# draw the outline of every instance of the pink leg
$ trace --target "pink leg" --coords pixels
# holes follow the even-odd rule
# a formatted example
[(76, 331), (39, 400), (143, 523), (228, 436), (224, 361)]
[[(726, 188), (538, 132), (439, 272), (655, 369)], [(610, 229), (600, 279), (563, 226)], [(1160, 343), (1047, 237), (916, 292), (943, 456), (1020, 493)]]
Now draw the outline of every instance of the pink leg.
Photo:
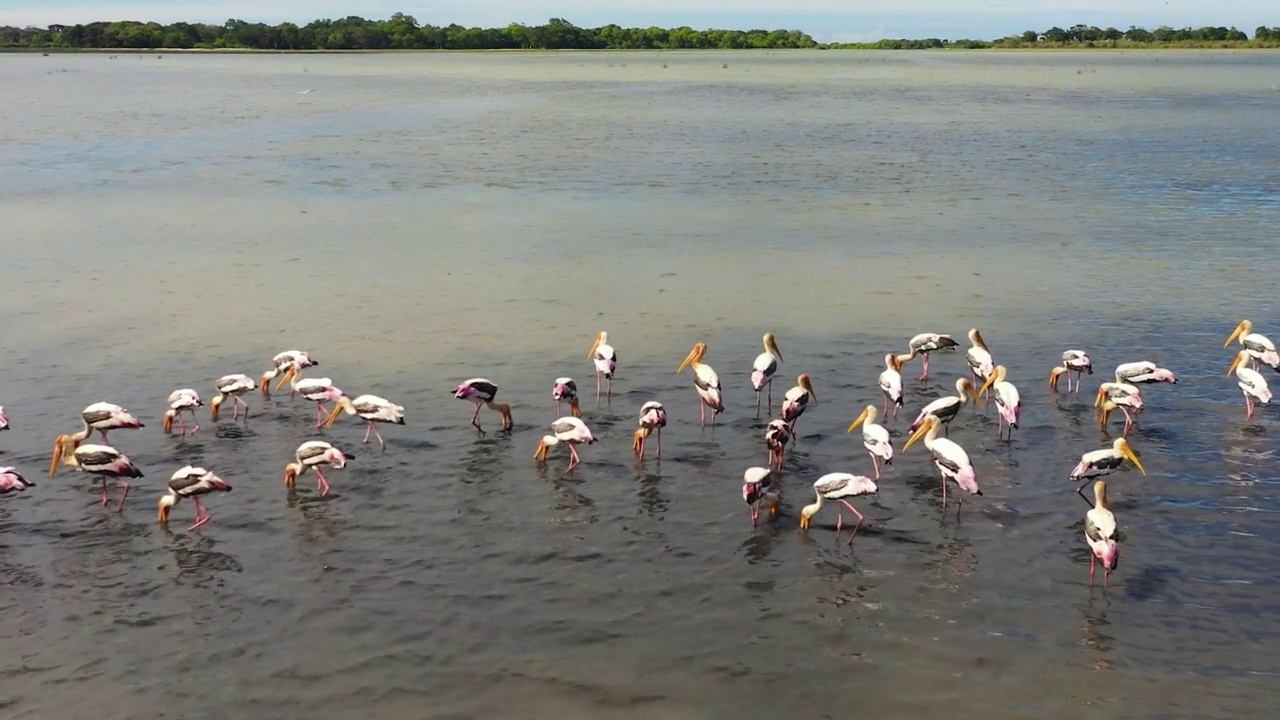
[(105, 507), (108, 503), (106, 480), (104, 476), (100, 476), (101, 486), (101, 505)]
[(944, 517), (947, 503), (947, 478), (944, 474), (942, 477), (942, 494)]
[(368, 421), (366, 429), (366, 433), (363, 439), (362, 438), (362, 443), (367, 443), (369, 438), (370, 433), (373, 428), (373, 421)]
[(864, 517), (853, 505), (842, 499), (839, 501), (852, 511), (858, 518), (858, 522), (855, 526), (854, 530), (849, 539), (849, 543), (852, 544), (853, 538), (863, 522)]
[(749, 506), (749, 514), (751, 518), (753, 527), (757, 526), (758, 516), (758, 509), (755, 504), (754, 505)]
[(705, 428), (705, 404), (700, 398), (699, 402), (700, 418), (700, 425)]
[(196, 413), (192, 408), (191, 413), (193, 416), (193, 426), (190, 432), (191, 435), (194, 435), (199, 429), (198, 419)]
[(888, 403), (889, 399), (887, 395), (883, 395), (882, 406), (882, 415), (888, 416)]
[(1089, 580), (1089, 587), (1092, 588), (1094, 583), (1095, 565), (1095, 557), (1091, 550), (1090, 557)]
[(922, 367), (923, 365), (922, 374), (916, 380), (924, 380), (927, 378), (928, 370), (928, 355), (926, 354), (921, 355), (922, 361)]
[(104, 444), (109, 444), (108, 435), (108, 430), (98, 430), (101, 436)]
[(595, 396), (598, 401), (600, 394), (600, 373), (597, 369), (596, 374), (596, 387)]
[(568, 443), (568, 447), (571, 455), (571, 460), (566, 470), (571, 470), (581, 463), (573, 443)]
[(839, 510), (837, 511), (838, 515), (836, 531), (837, 537), (841, 531), (842, 527), (842, 514)]
[(608, 377), (607, 382), (606, 399), (611, 399), (612, 377)]
[(317, 465), (314, 469), (318, 479), (317, 488), (319, 490), (322, 497), (328, 494), (330, 487)]
[(197, 497), (192, 497), (197, 509), (197, 511), (194, 524), (188, 528), (188, 532), (193, 530), (208, 522), (211, 518), (211, 517), (207, 510), (202, 505)]
[(658, 428), (657, 431), (656, 444), (656, 457), (660, 459), (661, 457), (661, 428)]
[(316, 402), (316, 428), (320, 427), (323, 423), (324, 419), (324, 415), (322, 414), (323, 404), (320, 402)]
[(760, 394), (760, 390), (756, 390), (755, 393), (756, 408), (757, 410), (756, 416), (759, 417), (761, 407), (760, 403), (761, 399)]
[(130, 491), (131, 485), (127, 480), (117, 480), (117, 484), (123, 488), (123, 493), (119, 502), (117, 509), (118, 512), (122, 511), (125, 500)]
[(878, 460), (877, 455), (870, 453), (869, 454), (873, 462), (873, 466), (875, 471), (875, 479), (878, 480), (880, 479), (880, 472)]
[(180, 428), (180, 437), (185, 437), (186, 435), (185, 421), (183, 420), (182, 413), (180, 412), (176, 414), (176, 415)]
[(471, 420), (471, 424), (478, 430), (483, 431), (477, 420), (480, 409), (480, 404), (477, 403)]

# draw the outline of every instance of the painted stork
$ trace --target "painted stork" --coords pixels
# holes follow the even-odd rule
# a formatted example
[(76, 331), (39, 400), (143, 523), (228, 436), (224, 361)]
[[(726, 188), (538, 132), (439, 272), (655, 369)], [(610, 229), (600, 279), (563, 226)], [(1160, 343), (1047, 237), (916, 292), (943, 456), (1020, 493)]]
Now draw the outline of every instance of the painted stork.
[(921, 376), (917, 380), (926, 380), (928, 375), (928, 358), (931, 353), (942, 350), (953, 350), (959, 345), (950, 335), (934, 333), (923, 333), (915, 336), (909, 341), (908, 346), (909, 353), (903, 363), (917, 356), (921, 356), (923, 368)]
[(377, 423), (404, 425), (404, 408), (376, 395), (366, 394), (357, 397), (353, 400), (342, 395), (337, 398), (333, 409), (325, 421), (326, 426), (332, 425), (340, 413), (357, 416), (366, 422), (366, 432), (361, 444), (368, 443), (371, 432), (376, 436), (381, 448), (385, 450), (385, 443), (376, 427)]
[(761, 502), (768, 502), (770, 516), (777, 514), (779, 500), (778, 495), (773, 491), (774, 485), (772, 471), (768, 468), (758, 466), (749, 468), (745, 471), (742, 492), (743, 498), (748, 506), (753, 527), (757, 524), (759, 513), (759, 506)]
[(581, 417), (576, 382), (568, 377), (560, 377), (553, 382), (552, 397), (555, 403), (557, 417), (561, 412), (562, 402), (569, 402), (571, 414), (576, 417)]
[(482, 433), (483, 431), (477, 420), (481, 405), (485, 406), (501, 415), (501, 426), (503, 430), (510, 430), (513, 424), (509, 405), (493, 401), (499, 388), (495, 384), (485, 378), (475, 378), (465, 381), (452, 391), (453, 398), (470, 401), (476, 405), (470, 424)]
[(942, 397), (927, 404), (920, 412), (909, 428), (909, 432), (915, 432), (923, 423), (927, 417), (935, 417), (942, 423), (944, 430), (949, 428), (949, 423), (953, 420), (971, 396), (976, 403), (978, 398), (976, 390), (968, 378), (962, 377), (955, 381), (956, 394)]
[(310, 469), (317, 475), (317, 489), (322, 497), (329, 493), (330, 487), (320, 468), (326, 465), (336, 469), (343, 469), (347, 461), (353, 459), (353, 455), (347, 453), (325, 441), (312, 440), (303, 443), (295, 450), (295, 461), (286, 465), (284, 472), (284, 484), (288, 487), (294, 487), (297, 478)]
[(1239, 338), (1239, 344), (1245, 348), (1249, 353), (1254, 370), (1258, 370), (1260, 362), (1280, 372), (1280, 356), (1271, 340), (1262, 334), (1254, 333), (1251, 321), (1242, 319), (1222, 347), (1227, 347), (1233, 339)]
[(1070, 349), (1063, 352), (1062, 357), (1062, 364), (1053, 368), (1049, 377), (1049, 388), (1056, 392), (1059, 376), (1068, 373), (1068, 392), (1072, 392), (1072, 386), (1070, 374), (1074, 374), (1076, 378), (1074, 392), (1079, 393), (1082, 374), (1086, 373), (1092, 375), (1093, 371), (1092, 363), (1085, 352), (1081, 350)]
[(35, 484), (26, 479), (15, 467), (0, 467), (0, 495), (4, 495), (16, 492), (24, 492), (27, 488), (36, 486)]
[(848, 428), (847, 432), (852, 432), (859, 424), (863, 424), (863, 439), (864, 445), (873, 462), (876, 480), (880, 479), (880, 462), (882, 458), (885, 465), (891, 465), (894, 452), (888, 431), (883, 426), (876, 423), (877, 415), (877, 410), (873, 404), (868, 404), (863, 411)]
[(756, 406), (758, 417), (760, 408), (760, 394), (762, 390), (767, 388), (768, 395), (766, 412), (771, 412), (772, 407), (771, 394), (771, 383), (783, 358), (774, 336), (771, 332), (766, 332), (762, 339), (764, 351), (758, 355), (753, 363), (751, 375), (751, 383), (755, 393)]
[(242, 395), (254, 389), (255, 385), (252, 378), (244, 374), (231, 374), (220, 378), (214, 383), (218, 393), (211, 401), (211, 417), (214, 422), (218, 421), (221, 406), (229, 397), (233, 402), (233, 421), (238, 418), (241, 405), (244, 409), (244, 416), (246, 421), (249, 413), (248, 404), (242, 399)]
[(899, 410), (904, 404), (903, 381), (900, 371), (901, 364), (897, 355), (889, 353), (884, 356), (886, 369), (879, 375), (878, 384), (884, 397), (883, 406), (883, 413), (887, 418), (889, 414), (889, 404), (893, 405), (892, 418), (896, 420)]
[[(903, 447), (903, 453), (913, 444), (923, 437), (926, 448), (931, 452), (934, 462), (942, 477), (942, 486), (943, 508), (945, 513), (948, 478), (954, 480), (960, 488), (968, 493), (981, 496), (982, 492), (977, 482), (976, 473), (967, 454), (962, 447), (949, 439), (936, 437), (940, 422), (936, 416), (926, 416), (920, 426)], [(959, 494), (958, 500), (961, 507), (963, 494)]]
[(990, 387), (994, 389), (998, 415), (998, 438), (1002, 434), (1005, 424), (1009, 429), (1009, 439), (1011, 439), (1013, 430), (1019, 427), (1020, 415), (1020, 397), (1016, 386), (1006, 380), (1007, 374), (1007, 368), (1003, 365), (996, 365), (983, 386), (980, 394)]
[(789, 424), (793, 435), (795, 431), (796, 421), (805, 411), (810, 402), (816, 405), (818, 399), (811, 383), (809, 375), (801, 372), (797, 379), (797, 385), (787, 391), (782, 404), (781, 413), (781, 418)]
[(176, 390), (168, 396), (167, 402), (169, 407), (164, 414), (163, 421), (163, 430), (164, 434), (170, 434), (174, 420), (178, 421), (182, 438), (188, 434), (182, 416), (183, 412), (189, 412), (193, 418), (193, 427), (190, 434), (194, 435), (198, 431), (199, 426), (195, 408), (202, 407), (203, 403), (196, 390), (189, 388)]
[(171, 509), (183, 498), (190, 498), (196, 507), (194, 522), (187, 530), (191, 531), (208, 522), (211, 516), (200, 501), (200, 496), (215, 492), (231, 492), (233, 487), (212, 472), (204, 468), (187, 465), (175, 472), (168, 483), (168, 493), (160, 498), (158, 504), (158, 520), (162, 523), (168, 523)]
[(104, 402), (98, 402), (85, 407), (82, 413), (83, 428), (75, 433), (59, 435), (55, 438), (53, 454), (49, 470), (50, 478), (55, 474), (58, 461), (64, 454), (67, 458), (67, 464), (72, 464), (72, 451), (90, 436), (93, 430), (97, 430), (105, 443), (108, 439), (108, 430), (132, 428), (143, 428), (144, 424), (128, 410), (116, 404)]
[(707, 344), (703, 342), (696, 342), (675, 373), (679, 374), (687, 366), (691, 368), (694, 376), (695, 387), (700, 399), (700, 424), (705, 427), (705, 410), (709, 407), (713, 412), (713, 427), (719, 413), (723, 412), (724, 408), (720, 382), (717, 374), (711, 367), (701, 362), (707, 352)]
[(1127, 383), (1133, 385), (1166, 382), (1177, 385), (1177, 378), (1173, 372), (1148, 361), (1138, 361), (1119, 365), (1116, 369), (1115, 378), (1117, 383)]
[[(106, 482), (108, 477), (113, 478), (123, 491), (117, 510), (122, 510), (124, 501), (128, 494), (131, 486), (127, 479), (143, 477), (143, 473), (122, 453), (110, 446), (94, 444), (83, 444), (71, 450), (67, 456), (68, 463), (79, 471), (98, 476), (101, 482), (101, 504), (105, 507), (108, 503)], [(60, 453), (55, 452), (55, 462)]]
[(1272, 393), (1265, 378), (1260, 372), (1246, 366), (1251, 358), (1250, 352), (1247, 348), (1239, 351), (1230, 366), (1227, 373), (1228, 378), (1234, 372), (1238, 380), (1238, 384), (1244, 396), (1246, 409), (1246, 421), (1251, 420), (1258, 404), (1267, 405), (1272, 398)]
[(600, 397), (600, 382), (602, 374), (607, 382), (606, 398), (611, 398), (611, 387), (617, 364), (617, 357), (615, 349), (609, 344), (607, 332), (599, 331), (587, 356), (593, 361), (596, 373), (596, 400)]
[[(865, 518), (846, 498), (878, 492), (877, 484), (870, 478), (846, 473), (837, 472), (824, 475), (815, 481), (813, 485), (816, 501), (802, 509), (800, 515), (800, 527), (805, 530), (809, 528), (812, 516), (821, 510), (826, 500), (836, 501), (848, 508), (859, 519), (848, 541), (851, 545), (853, 539)], [(838, 537), (842, 527), (842, 512), (838, 510), (836, 533)]]
[(552, 434), (543, 436), (533, 456), (539, 462), (545, 461), (549, 448), (560, 443), (565, 443), (568, 447), (571, 458), (566, 471), (571, 470), (580, 464), (580, 459), (575, 447), (579, 443), (594, 444), (596, 440), (587, 426), (579, 417), (566, 416), (558, 419), (551, 423)]
[(981, 335), (978, 328), (971, 328), (968, 332), (968, 338), (971, 344), (966, 353), (966, 360), (973, 377), (973, 383), (977, 385), (984, 384), (994, 370), (993, 360), (988, 347)]
[(633, 435), (633, 450), (638, 458), (643, 459), (645, 450), (646, 440), (650, 435), (656, 433), (656, 457), (661, 458), (661, 433), (667, 422), (666, 410), (661, 403), (654, 401), (649, 401), (642, 406), (638, 421), (639, 426)]
[(1106, 493), (1106, 482), (1098, 479), (1094, 484), (1095, 501), (1087, 512), (1084, 524), (1084, 534), (1090, 549), (1090, 588), (1094, 585), (1095, 561), (1100, 562), (1104, 569), (1104, 587), (1109, 586), (1109, 575), (1118, 565), (1117, 523), (1113, 513), (1109, 508)]
[(4, 411), (4, 406), (0, 406), (0, 431), (9, 430), (9, 420), (7, 416)]
[(1125, 415), (1125, 424), (1121, 435), (1126, 435), (1134, 423), (1134, 417), (1145, 405), (1140, 391), (1136, 386), (1122, 382), (1107, 382), (1101, 383), (1095, 396), (1094, 406), (1099, 409), (1100, 419), (1100, 427), (1105, 428), (1108, 422), (1110, 413), (1116, 409), (1120, 409)]
[(1116, 439), (1110, 448), (1103, 448), (1082, 454), (1080, 461), (1073, 469), (1070, 476), (1071, 481), (1082, 481), (1076, 491), (1084, 499), (1083, 490), (1092, 479), (1110, 474), (1121, 466), (1127, 460), (1135, 465), (1144, 476), (1146, 471), (1126, 439), (1122, 437)]
[[(271, 394), (270, 381), (285, 372), (291, 364), (301, 369), (320, 365), (318, 361), (314, 360), (308, 353), (298, 350), (289, 350), (278, 354), (272, 359), (272, 369), (263, 373), (260, 379), (260, 386), (263, 396), (268, 398)], [(291, 390), (291, 398), (295, 392)]]
[(768, 463), (780, 469), (784, 459), (785, 447), (793, 439), (794, 434), (790, 426), (785, 420), (775, 419), (770, 421), (766, 428), (764, 436), (768, 452)]

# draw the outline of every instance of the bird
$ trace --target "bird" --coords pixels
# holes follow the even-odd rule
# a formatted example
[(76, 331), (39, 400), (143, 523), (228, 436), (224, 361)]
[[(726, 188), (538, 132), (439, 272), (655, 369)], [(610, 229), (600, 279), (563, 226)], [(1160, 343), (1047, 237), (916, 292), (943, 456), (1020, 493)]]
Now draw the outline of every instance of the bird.
[(1121, 435), (1126, 435), (1134, 423), (1134, 415), (1144, 407), (1144, 402), (1139, 389), (1135, 386), (1124, 382), (1105, 382), (1100, 385), (1095, 396), (1094, 407), (1099, 409), (1100, 419), (1100, 427), (1106, 428), (1111, 412), (1118, 408), (1125, 414), (1125, 424)]
[(565, 377), (560, 377), (555, 380), (552, 392), (552, 397), (555, 402), (557, 415), (561, 413), (561, 405), (562, 401), (567, 401), (570, 406), (570, 410), (573, 416), (580, 417), (581, 413), (579, 407), (576, 384), (571, 378)]
[(367, 425), (362, 444), (368, 443), (370, 431), (376, 436), (381, 447), (385, 450), (385, 443), (376, 427), (376, 423), (404, 425), (404, 407), (393, 403), (379, 396), (364, 393), (353, 400), (341, 394), (335, 401), (334, 407), (325, 421), (326, 426), (332, 425), (340, 413), (345, 411), (349, 415), (355, 415), (366, 421)]
[(785, 420), (775, 419), (769, 422), (766, 428), (764, 437), (768, 451), (768, 458), (769, 464), (774, 465), (780, 470), (782, 465), (786, 446), (794, 437), (791, 427)]
[(1265, 378), (1260, 372), (1246, 366), (1251, 358), (1250, 351), (1246, 348), (1239, 351), (1227, 371), (1228, 378), (1234, 371), (1238, 380), (1238, 384), (1244, 396), (1246, 409), (1246, 421), (1251, 420), (1258, 404), (1267, 405), (1272, 398), (1272, 393)]
[(1118, 566), (1117, 524), (1113, 513), (1109, 508), (1106, 493), (1106, 482), (1098, 479), (1094, 484), (1095, 499), (1090, 510), (1086, 514), (1084, 525), (1084, 534), (1090, 549), (1090, 587), (1094, 586), (1095, 562), (1100, 562), (1104, 569), (1104, 587), (1109, 586), (1109, 574)]
[(753, 528), (758, 520), (760, 502), (767, 502), (770, 515), (775, 515), (777, 511), (779, 500), (778, 496), (773, 490), (774, 485), (772, 472), (769, 468), (756, 466), (747, 469), (744, 474), (744, 482), (742, 488), (742, 496), (748, 506)]
[[(961, 489), (972, 494), (981, 496), (983, 494), (978, 485), (975, 471), (964, 448), (946, 438), (937, 438), (936, 435), (940, 422), (936, 416), (926, 416), (920, 426), (903, 447), (903, 452), (923, 436), (926, 448), (931, 452), (934, 462), (942, 477), (943, 508), (945, 512), (948, 478), (954, 480)], [(963, 495), (958, 496), (961, 507)]]
[[(1093, 374), (1092, 364), (1086, 353), (1081, 350), (1070, 349), (1063, 352), (1062, 357), (1062, 364), (1053, 368), (1049, 377), (1049, 387), (1056, 392), (1059, 376), (1066, 373), (1074, 373), (1076, 377), (1075, 392), (1079, 393), (1081, 375), (1085, 373)], [(1070, 375), (1068, 375), (1068, 392), (1072, 392), (1072, 388)]]
[(772, 407), (771, 396), (771, 383), (783, 358), (772, 332), (766, 332), (762, 338), (764, 351), (755, 358), (752, 366), (751, 383), (755, 393), (757, 416), (759, 415), (760, 405), (760, 394), (762, 390), (767, 388), (767, 399), (768, 405), (765, 412), (771, 412)]
[(984, 384), (979, 394), (989, 387), (994, 388), (998, 414), (998, 438), (1003, 430), (1003, 426), (1007, 425), (1009, 429), (1009, 439), (1011, 439), (1013, 430), (1019, 427), (1020, 415), (1020, 397), (1016, 386), (1006, 380), (1007, 374), (1007, 368), (1003, 365), (996, 365)]
[(191, 531), (208, 522), (211, 516), (200, 501), (199, 496), (215, 492), (230, 492), (233, 488), (216, 474), (204, 468), (187, 465), (176, 471), (169, 480), (167, 494), (161, 497), (158, 503), (158, 520), (162, 523), (168, 523), (171, 509), (183, 498), (191, 498), (196, 507), (195, 522), (186, 530)]
[(566, 471), (574, 469), (581, 462), (575, 447), (578, 443), (594, 444), (596, 440), (587, 426), (579, 417), (565, 416), (551, 422), (551, 434), (543, 436), (534, 454), (534, 458), (540, 462), (545, 461), (549, 448), (563, 442), (568, 446), (571, 458)]
[(917, 356), (921, 356), (923, 368), (922, 375), (916, 380), (926, 380), (928, 375), (928, 356), (933, 352), (941, 350), (953, 350), (959, 345), (949, 334), (922, 333), (912, 337), (908, 344), (909, 354), (905, 356), (904, 363)]
[(801, 373), (797, 379), (797, 385), (787, 391), (782, 404), (781, 413), (782, 419), (788, 423), (794, 436), (796, 421), (804, 412), (811, 401), (816, 405), (817, 397), (807, 373)]
[(1138, 361), (1119, 365), (1116, 369), (1115, 374), (1116, 383), (1127, 383), (1132, 385), (1165, 382), (1172, 384), (1177, 384), (1176, 376), (1171, 370), (1157, 366), (1154, 362), (1144, 361)]
[(238, 416), (242, 405), (244, 409), (244, 414), (246, 421), (249, 413), (248, 405), (240, 396), (255, 388), (252, 378), (244, 374), (231, 374), (220, 378), (214, 383), (218, 393), (211, 401), (211, 417), (214, 422), (218, 421), (220, 407), (229, 397), (233, 402), (233, 422)]
[(1227, 347), (1233, 339), (1239, 338), (1239, 344), (1248, 351), (1255, 371), (1259, 368), (1259, 363), (1264, 364), (1279, 372), (1280, 372), (1280, 354), (1271, 340), (1262, 334), (1254, 333), (1252, 322), (1246, 319), (1241, 321), (1224, 343), (1223, 348)]
[(638, 458), (643, 458), (645, 450), (646, 440), (650, 434), (656, 433), (657, 439), (656, 456), (661, 459), (661, 429), (666, 426), (667, 420), (665, 408), (661, 403), (654, 401), (649, 401), (642, 406), (638, 421), (639, 426), (633, 435), (633, 450)]
[[(813, 483), (816, 501), (802, 509), (800, 515), (800, 527), (805, 530), (809, 528), (812, 516), (822, 509), (825, 500), (837, 501), (847, 507), (859, 519), (848, 541), (851, 545), (853, 540), (865, 517), (845, 498), (877, 492), (877, 485), (871, 478), (840, 472), (825, 474)], [(836, 532), (838, 537), (842, 527), (842, 512), (838, 511)]]
[(873, 462), (876, 480), (880, 480), (880, 471), (879, 462), (882, 458), (885, 465), (891, 465), (894, 453), (889, 434), (886, 428), (876, 423), (877, 415), (877, 410), (873, 404), (868, 404), (860, 415), (849, 426), (847, 432), (852, 432), (859, 424), (863, 424), (863, 439), (864, 445)]
[[(67, 463), (82, 472), (98, 476), (101, 481), (101, 504), (105, 507), (108, 503), (106, 482), (108, 477), (113, 478), (123, 491), (117, 510), (122, 510), (124, 501), (128, 494), (131, 486), (127, 479), (142, 478), (143, 474), (128, 457), (111, 446), (95, 444), (85, 444), (72, 448), (67, 456)], [(55, 463), (61, 453), (55, 451)]]
[(36, 486), (35, 484), (26, 479), (15, 467), (0, 467), (0, 495), (4, 495), (15, 492), (24, 492), (27, 488)]
[[(276, 355), (272, 360), (272, 369), (263, 373), (260, 379), (260, 388), (265, 398), (271, 396), (270, 381), (286, 371), (290, 365), (295, 365), (300, 369), (319, 365), (318, 361), (314, 360), (307, 352), (298, 350), (287, 350)], [(291, 391), (291, 398), (294, 392)]]
[(962, 407), (971, 396), (977, 402), (977, 392), (968, 378), (962, 377), (955, 381), (956, 394), (942, 397), (931, 402), (923, 408), (909, 427), (909, 432), (915, 432), (923, 423), (927, 417), (936, 417), (943, 425), (949, 434), (949, 424), (959, 412)]
[(700, 424), (705, 427), (705, 411), (708, 406), (713, 410), (713, 427), (717, 415), (724, 410), (720, 382), (717, 374), (709, 365), (701, 364), (707, 350), (707, 344), (703, 342), (696, 342), (676, 372), (678, 375), (687, 366), (691, 367), (694, 377), (695, 388), (700, 398)]
[(617, 364), (617, 357), (615, 349), (609, 344), (607, 332), (599, 331), (587, 356), (592, 359), (596, 372), (596, 400), (600, 397), (600, 382), (602, 374), (607, 382), (606, 397), (611, 399), (611, 387)]
[(504, 403), (498, 403), (494, 401), (498, 389), (495, 384), (484, 378), (475, 378), (465, 381), (452, 391), (453, 398), (467, 400), (477, 405), (470, 423), (479, 431), (484, 432), (477, 421), (481, 404), (501, 415), (501, 427), (505, 430), (511, 429), (513, 422), (510, 411), (510, 406)]
[(178, 420), (181, 436), (185, 437), (187, 433), (182, 414), (189, 411), (193, 418), (193, 427), (190, 433), (194, 435), (198, 431), (199, 427), (195, 409), (204, 405), (196, 390), (188, 388), (173, 391), (166, 400), (170, 408), (164, 413), (163, 426), (163, 431), (167, 434), (171, 433), (173, 421)]
[(1126, 438), (1122, 437), (1116, 439), (1110, 448), (1103, 448), (1082, 454), (1080, 461), (1071, 472), (1070, 481), (1083, 481), (1077, 489), (1077, 493), (1084, 497), (1083, 490), (1090, 480), (1101, 476), (1108, 475), (1121, 466), (1126, 459), (1131, 462), (1146, 476), (1145, 470)]
[(9, 421), (7, 416), (4, 411), (4, 406), (0, 406), (0, 431), (9, 430)]
[(299, 382), (295, 376), (291, 381), (291, 388), (301, 395), (304, 399), (316, 403), (316, 427), (320, 427), (324, 424), (326, 414), (330, 411), (324, 406), (324, 402), (334, 402), (345, 396), (344, 392), (334, 384), (330, 378), (304, 378)]
[(899, 410), (904, 405), (903, 381), (900, 371), (901, 363), (898, 356), (889, 352), (885, 357), (885, 363), (886, 369), (879, 375), (878, 384), (884, 397), (883, 408), (883, 414), (887, 417), (889, 413), (889, 404), (893, 405), (892, 417), (896, 421)]
[(59, 435), (55, 438), (53, 458), (50, 463), (49, 477), (55, 474), (58, 461), (61, 456), (66, 455), (68, 464), (72, 464), (71, 455), (75, 448), (88, 438), (94, 429), (98, 431), (104, 443), (108, 441), (108, 431), (113, 429), (144, 428), (144, 424), (128, 410), (119, 405), (105, 402), (98, 402), (85, 407), (82, 413), (83, 428), (75, 433)]
[(299, 445), (295, 453), (295, 461), (286, 465), (284, 472), (284, 484), (289, 487), (293, 487), (298, 477), (310, 469), (317, 475), (317, 487), (322, 497), (329, 493), (330, 487), (320, 469), (321, 465), (328, 465), (336, 469), (344, 468), (347, 461), (353, 459), (354, 456), (324, 441), (312, 440)]
[(973, 376), (973, 384), (978, 385), (984, 383), (994, 370), (993, 361), (989, 349), (981, 335), (978, 328), (971, 328), (968, 332), (968, 336), (971, 346), (967, 351), (966, 356), (967, 363)]

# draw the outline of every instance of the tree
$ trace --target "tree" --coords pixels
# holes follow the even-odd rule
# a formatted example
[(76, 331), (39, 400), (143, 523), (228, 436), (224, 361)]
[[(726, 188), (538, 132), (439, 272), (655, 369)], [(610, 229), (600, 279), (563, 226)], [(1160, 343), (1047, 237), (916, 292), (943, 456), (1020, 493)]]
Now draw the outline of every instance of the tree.
[(1023, 32), (1020, 38), (1023, 43), (1030, 44), (1035, 44), (1039, 38), (1039, 34), (1033, 30)]

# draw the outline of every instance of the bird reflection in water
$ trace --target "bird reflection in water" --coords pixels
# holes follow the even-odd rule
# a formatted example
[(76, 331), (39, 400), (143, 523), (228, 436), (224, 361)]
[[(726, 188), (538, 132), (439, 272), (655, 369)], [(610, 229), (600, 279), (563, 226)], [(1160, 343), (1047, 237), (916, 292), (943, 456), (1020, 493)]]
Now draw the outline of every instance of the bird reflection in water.
[(579, 481), (561, 478), (549, 478), (546, 466), (535, 466), (535, 472), (539, 479), (555, 490), (555, 496), (547, 508), (555, 515), (556, 524), (568, 524), (595, 523), (600, 518), (594, 500), (578, 491)]
[(166, 525), (161, 525), (160, 530), (164, 535), (167, 546), (174, 557), (176, 572), (175, 580), (183, 584), (201, 585), (215, 580), (218, 574), (230, 572), (238, 573), (243, 571), (243, 566), (235, 557), (212, 549), (218, 546), (218, 541), (203, 535), (177, 534)]
[(1092, 595), (1082, 609), (1083, 625), (1082, 646), (1088, 650), (1093, 657), (1093, 665), (1095, 670), (1106, 670), (1113, 669), (1114, 665), (1107, 655), (1114, 649), (1115, 638), (1105, 631), (1111, 623), (1107, 620), (1105, 609), (1111, 602), (1104, 598), (1099, 605)]
[(661, 491), (661, 485), (662, 475), (654, 473), (643, 473), (637, 468), (636, 478), (637, 482), (637, 494), (640, 512), (656, 520), (661, 520), (669, 508), (670, 504), (670, 497)]

